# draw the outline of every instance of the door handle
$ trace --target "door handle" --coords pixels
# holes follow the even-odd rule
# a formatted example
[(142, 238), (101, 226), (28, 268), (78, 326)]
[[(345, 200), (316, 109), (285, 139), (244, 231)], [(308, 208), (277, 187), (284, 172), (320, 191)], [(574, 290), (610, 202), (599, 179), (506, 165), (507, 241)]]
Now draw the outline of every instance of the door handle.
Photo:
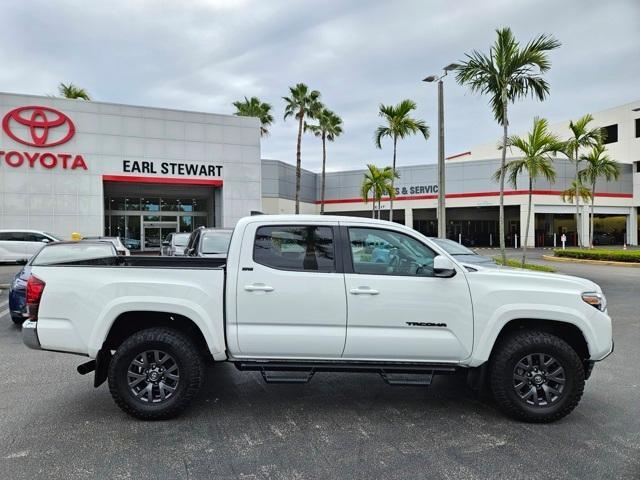
[(356, 295), (364, 294), (373, 295), (378, 295), (380, 291), (369, 288), (371, 287), (362, 286), (356, 288), (350, 289), (350, 293)]
[(255, 291), (259, 291), (270, 292), (274, 290), (274, 288), (270, 286), (260, 283), (256, 283), (252, 284), (243, 286), (245, 290), (251, 292)]

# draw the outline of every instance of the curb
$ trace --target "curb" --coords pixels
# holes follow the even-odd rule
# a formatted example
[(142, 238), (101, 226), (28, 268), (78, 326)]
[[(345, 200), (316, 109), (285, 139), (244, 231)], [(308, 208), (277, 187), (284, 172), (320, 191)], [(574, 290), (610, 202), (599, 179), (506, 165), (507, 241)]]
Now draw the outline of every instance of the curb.
[(7, 290), (10, 288), (10, 284), (8, 283), (4, 284), (0, 284), (0, 290), (8, 289)]
[(557, 257), (549, 255), (542, 255), (542, 259), (555, 262), (576, 263), (598, 265), (617, 266), (621, 267), (640, 268), (640, 263), (628, 262), (607, 261), (599, 260), (583, 259), (579, 259), (563, 257)]

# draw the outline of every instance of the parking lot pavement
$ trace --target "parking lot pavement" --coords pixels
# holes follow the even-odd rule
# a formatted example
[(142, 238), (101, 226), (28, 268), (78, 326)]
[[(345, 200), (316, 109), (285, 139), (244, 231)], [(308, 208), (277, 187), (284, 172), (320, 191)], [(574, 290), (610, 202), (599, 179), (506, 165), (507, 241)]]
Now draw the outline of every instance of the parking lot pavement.
[(0, 321), (9, 320), (8, 292), (4, 289), (0, 289)]
[(74, 370), (83, 357), (27, 350), (21, 343), (20, 332), (6, 316), (0, 319), (0, 477), (10, 479), (156, 478), (161, 479), (214, 478), (263, 479), (412, 479), (417, 478), (470, 479), (640, 479), (640, 320), (639, 269), (558, 264), (561, 271), (587, 277), (600, 283), (608, 297), (616, 344), (615, 353), (595, 368), (580, 405), (572, 414), (557, 423), (546, 425), (521, 424), (503, 417), (488, 398), (475, 396), (466, 389), (463, 377), (437, 377), (430, 388), (388, 387), (376, 375), (318, 374), (308, 385), (265, 385), (258, 374), (237, 371), (231, 365), (221, 364), (210, 368), (205, 387), (191, 409), (178, 419), (147, 424), (128, 417), (115, 407), (105, 386), (93, 390), (91, 376), (81, 377)]
[(9, 284), (12, 280), (15, 275), (22, 267), (22, 265), (10, 264), (0, 264), (0, 286)]

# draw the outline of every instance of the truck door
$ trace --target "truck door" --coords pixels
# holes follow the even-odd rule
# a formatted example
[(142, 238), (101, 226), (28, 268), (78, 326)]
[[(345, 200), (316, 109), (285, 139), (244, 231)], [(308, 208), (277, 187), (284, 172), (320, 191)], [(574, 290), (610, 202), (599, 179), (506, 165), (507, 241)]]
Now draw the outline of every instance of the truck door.
[(348, 308), (348, 323), (346, 344), (343, 357), (347, 359), (374, 360), (428, 361), (435, 362), (462, 360), (471, 354), (473, 338), (473, 315), (470, 294), (465, 276), (461, 271), (451, 278), (434, 277), (433, 259), (437, 253), (419, 239), (407, 233), (391, 229), (349, 226), (348, 231), (350, 258), (345, 261), (345, 280)]
[(324, 223), (312, 224), (288, 224), (279, 225), (248, 224), (243, 237), (236, 288), (236, 316), (238, 347), (241, 357), (329, 359), (340, 358), (344, 347), (346, 328), (346, 298), (344, 280), (336, 253), (337, 224)]

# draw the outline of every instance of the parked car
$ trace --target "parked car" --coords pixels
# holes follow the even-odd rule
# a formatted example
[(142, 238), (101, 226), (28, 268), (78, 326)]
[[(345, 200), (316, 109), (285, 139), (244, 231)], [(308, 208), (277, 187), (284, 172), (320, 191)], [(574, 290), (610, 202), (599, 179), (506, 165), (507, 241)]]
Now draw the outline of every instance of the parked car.
[(483, 256), (472, 250), (452, 240), (433, 237), (431, 240), (445, 250), (450, 255), (460, 262), (466, 264), (478, 265), (489, 268), (493, 267), (497, 267), (497, 265), (493, 259)]
[(28, 261), (23, 267), (14, 277), (10, 285), (9, 292), (9, 304), (10, 316), (13, 322), (17, 324), (22, 324), (27, 317), (26, 290), (27, 281), (30, 275), (31, 269), (30, 263)]
[(187, 246), (185, 250), (187, 256), (218, 258), (226, 258), (233, 230), (229, 229), (222, 229), (201, 227), (192, 232)]
[(593, 237), (593, 245), (613, 245), (617, 243), (615, 237), (612, 233), (606, 232), (594, 232)]
[(172, 232), (166, 237), (162, 243), (162, 247), (160, 252), (161, 256), (181, 256), (185, 255), (185, 249), (188, 243), (191, 233), (176, 233)]
[(91, 236), (89, 237), (83, 237), (82, 241), (104, 241), (111, 242), (116, 250), (118, 255), (130, 256), (130, 250), (124, 245), (119, 237), (109, 237)]
[(137, 239), (131, 238), (125, 238), (123, 241), (124, 246), (130, 250), (140, 250), (141, 246), (141, 241)]
[[(578, 404), (595, 362), (605, 359), (613, 350), (612, 325), (603, 291), (592, 281), (575, 277), (517, 269), (467, 269), (439, 245), (409, 227), (386, 221), (333, 216), (269, 215), (241, 218), (234, 231), (226, 258), (152, 257), (113, 257), (95, 261), (34, 265), (27, 286), (29, 318), (22, 326), (24, 344), (32, 348), (74, 353), (91, 358), (77, 368), (83, 374), (95, 371), (94, 386), (107, 382), (116, 404), (127, 413), (142, 419), (172, 418), (188, 406), (205, 380), (213, 380), (204, 372), (205, 360), (233, 362), (239, 370), (259, 371), (266, 382), (305, 383), (320, 371), (377, 372), (390, 384), (430, 385), (432, 376), (466, 370), (470, 385), (479, 390), (487, 380), (498, 406), (510, 416), (529, 422), (551, 422), (568, 415)], [(394, 252), (379, 262), (368, 249), (375, 244), (390, 244)], [(47, 372), (54, 379), (54, 365)]]
[(60, 241), (59, 238), (51, 234), (38, 230), (8, 229), (0, 230), (0, 262), (13, 262), (23, 260), (27, 260), (37, 253), (42, 246), (48, 243)]
[(33, 264), (42, 265), (51, 262), (78, 260), (86, 260), (89, 258), (109, 257), (117, 254), (115, 248), (111, 242), (87, 243), (78, 244), (78, 242), (55, 242), (44, 246), (31, 258), (15, 276), (10, 285), (9, 294), (9, 308), (12, 321), (17, 324), (22, 324), (27, 317), (26, 288)]

